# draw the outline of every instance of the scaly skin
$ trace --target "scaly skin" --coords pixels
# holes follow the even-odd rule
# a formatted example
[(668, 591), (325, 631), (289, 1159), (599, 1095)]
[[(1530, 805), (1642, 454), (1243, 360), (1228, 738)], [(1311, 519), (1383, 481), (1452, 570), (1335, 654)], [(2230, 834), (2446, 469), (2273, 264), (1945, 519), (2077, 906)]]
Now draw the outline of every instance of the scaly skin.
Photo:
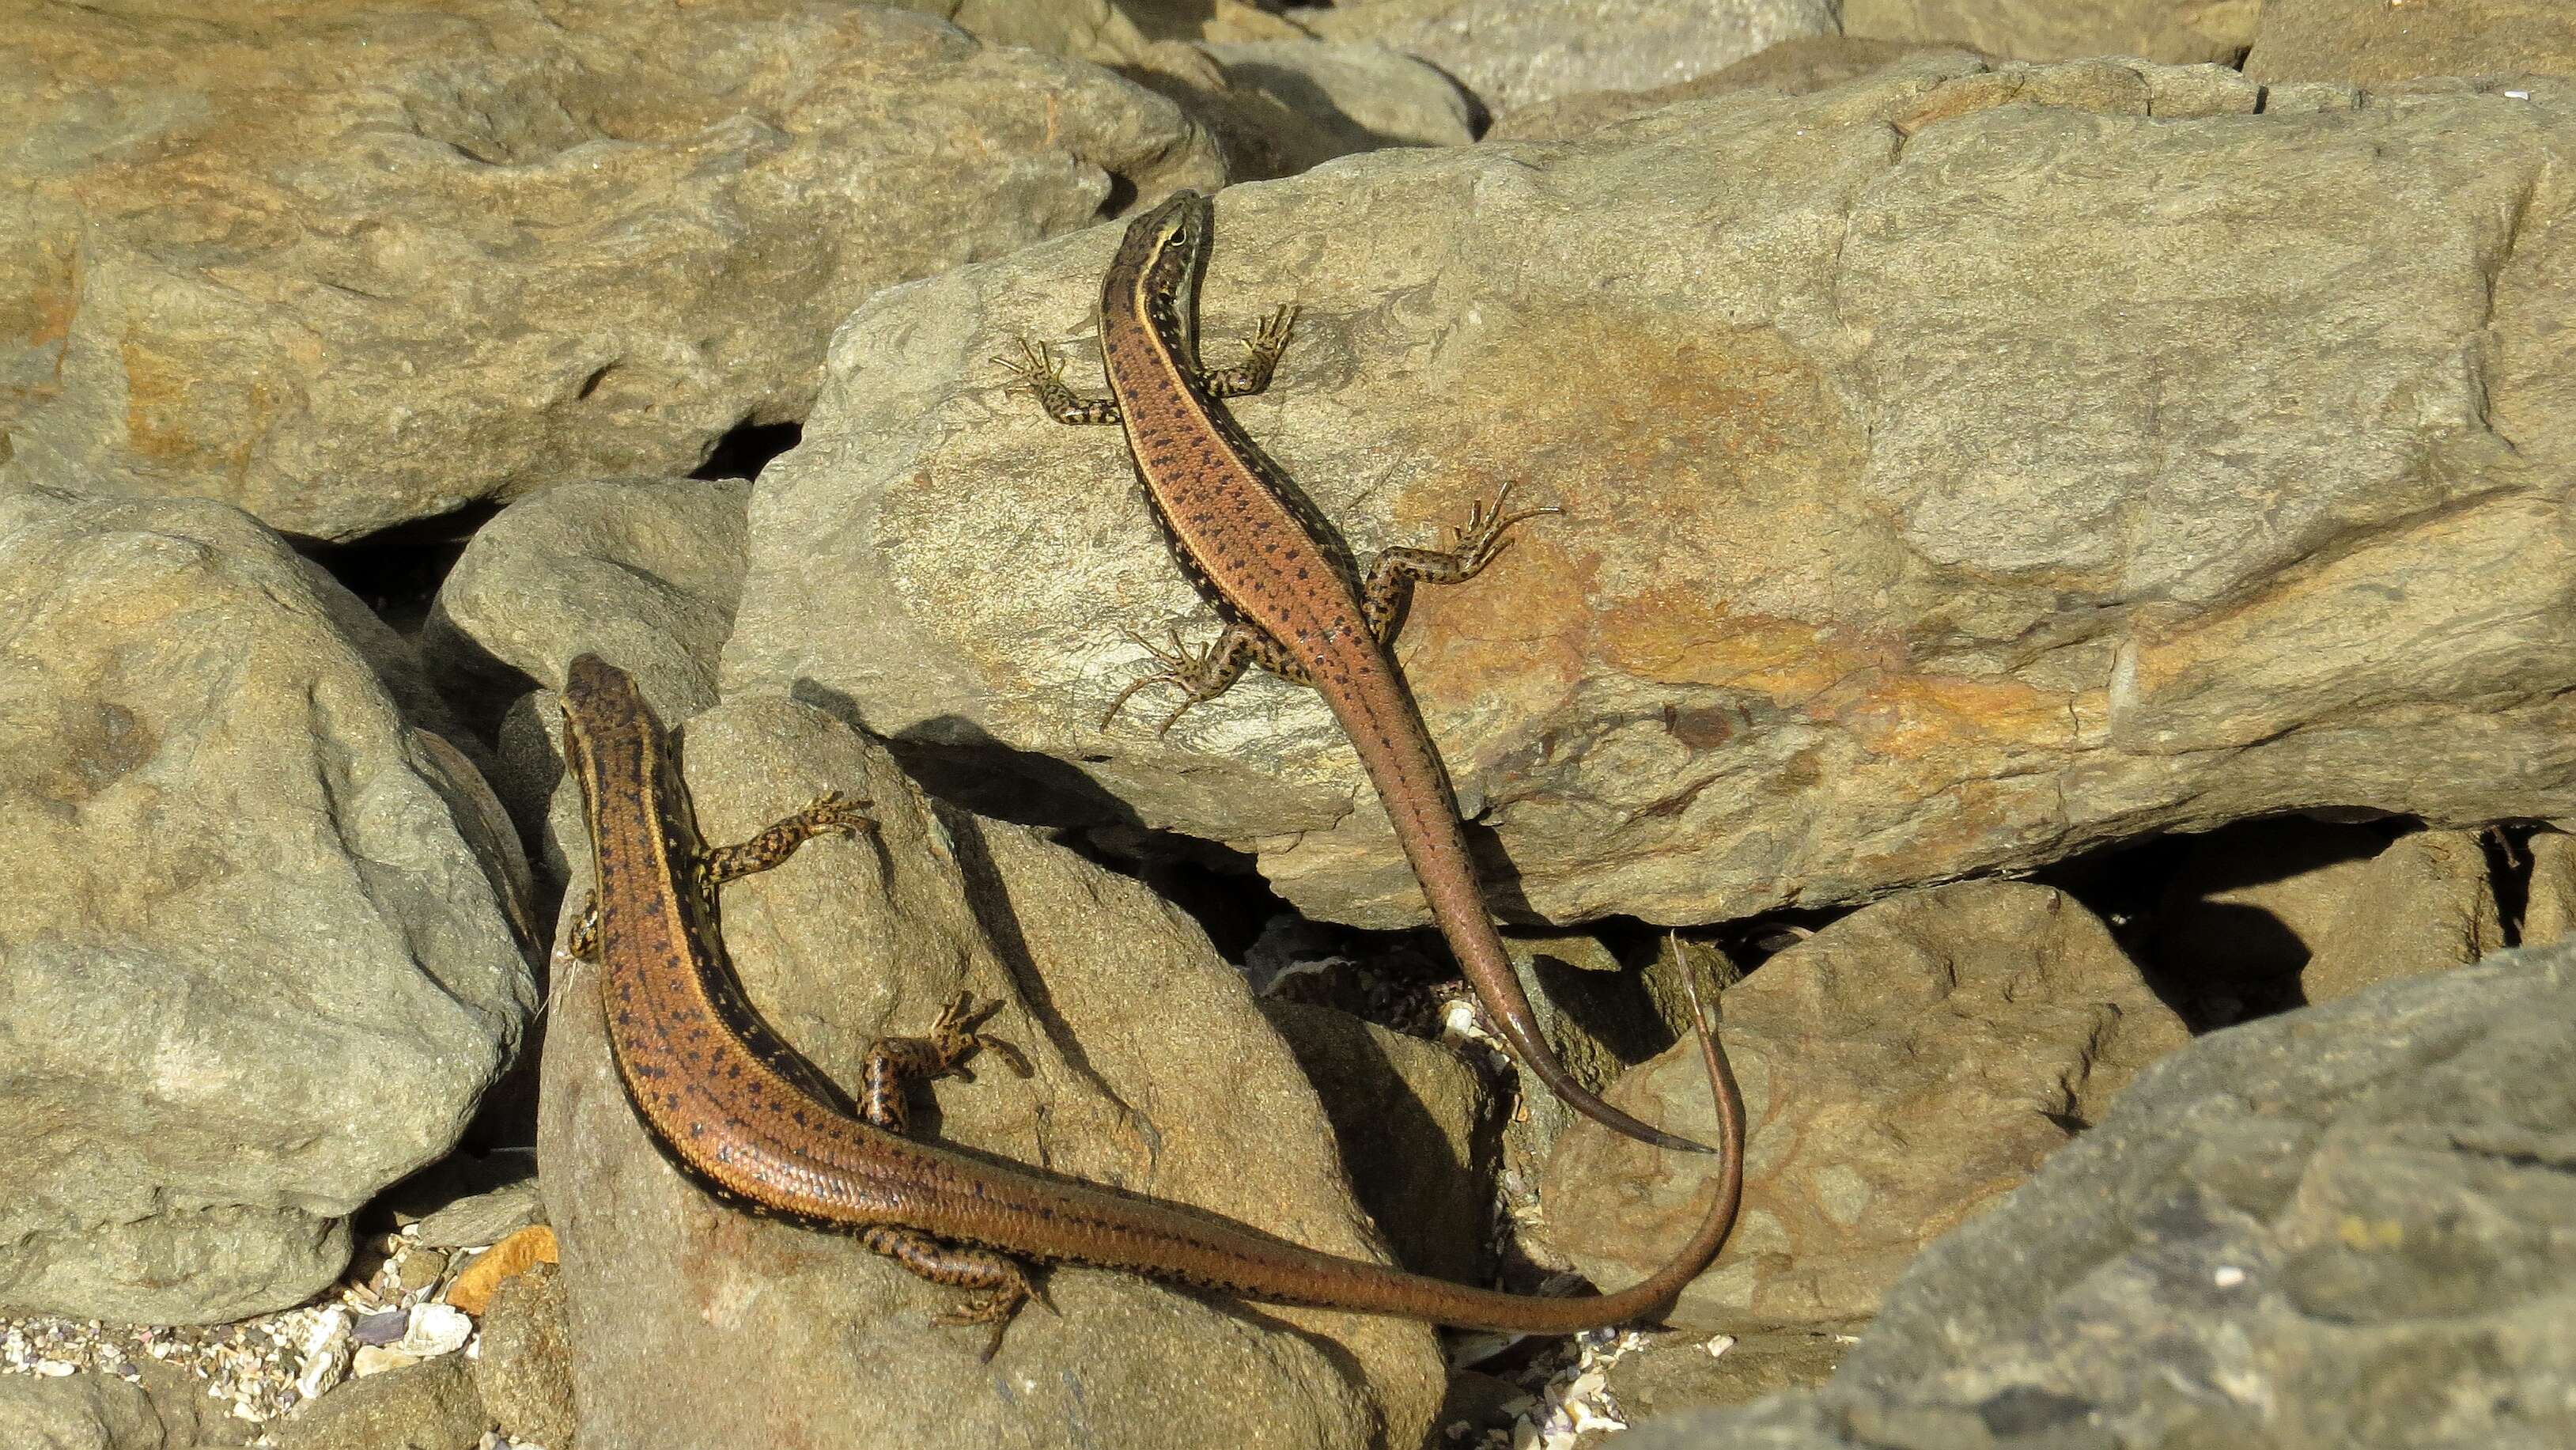
[(1098, 325), (1110, 400), (1082, 400), (1064, 386), (1054, 357), (1032, 344), (1019, 360), (1001, 359), (1060, 422), (1122, 424), (1139, 479), (1180, 569), (1226, 624), (1223, 634), (1204, 654), (1145, 645), (1162, 665), (1116, 698), (1111, 714), (1139, 687), (1171, 682), (1186, 693), (1164, 730), (1186, 709), (1221, 694), (1250, 662), (1318, 690), (1353, 745), (1466, 980), (1514, 1053), (1552, 1092), (1578, 1111), (1624, 1134), (1667, 1148), (1708, 1152), (1705, 1146), (1652, 1127), (1609, 1105), (1569, 1075), (1542, 1034), (1489, 913), (1443, 764), (1387, 647), (1413, 581), (1455, 582), (1471, 577), (1502, 550), (1508, 528), (1533, 514), (1477, 509), (1446, 551), (1390, 549), (1374, 564), (1363, 593), (1321, 540), (1285, 477), (1215, 400), (1264, 389), (1294, 321), (1291, 308), (1274, 313), (1250, 341), (1250, 361), (1222, 374), (1203, 369), (1196, 348), (1196, 296), (1210, 245), (1211, 201), (1183, 191), (1132, 223), (1103, 280)]
[(903, 1090), (908, 1079), (958, 1074), (979, 1048), (1027, 1068), (1012, 1048), (979, 1032), (961, 994), (923, 1038), (882, 1039), (868, 1056), (864, 1100), (853, 1114), (831, 1082), (774, 1035), (748, 1005), (722, 946), (714, 896), (724, 880), (775, 866), (813, 835), (867, 829), (860, 805), (829, 795), (736, 848), (706, 850), (663, 730), (630, 676), (592, 655), (573, 660), (562, 697), (568, 767), (578, 784), (593, 845), (594, 898), (573, 932), (572, 954), (601, 965), (609, 1042), (622, 1085), (658, 1147), (691, 1178), (725, 1202), (813, 1227), (850, 1233), (928, 1279), (977, 1291), (978, 1296), (935, 1322), (992, 1325), (986, 1358), (1033, 1289), (1016, 1257), (1131, 1271), (1252, 1299), (1379, 1313), (1498, 1330), (1557, 1334), (1657, 1313), (1717, 1255), (1733, 1223), (1741, 1187), (1742, 1105), (1722, 1052), (1702, 1019), (1698, 1035), (1723, 1126), (1725, 1160), (1700, 1228), (1664, 1268), (1629, 1289), (1590, 1299), (1543, 1299), (1472, 1288), (1308, 1249), (1225, 1217), (906, 1137)]

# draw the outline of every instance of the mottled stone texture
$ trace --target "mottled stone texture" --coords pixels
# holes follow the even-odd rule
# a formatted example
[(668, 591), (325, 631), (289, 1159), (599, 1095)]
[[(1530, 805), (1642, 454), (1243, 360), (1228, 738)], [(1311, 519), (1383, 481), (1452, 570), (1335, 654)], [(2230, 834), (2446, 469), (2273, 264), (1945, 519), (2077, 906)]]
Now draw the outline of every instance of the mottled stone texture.
[(2225, 1446), (2235, 1450), (2323, 1450), (2351, 1446), (2451, 1446), (2543, 1450), (2576, 1442), (2576, 1194), (2568, 1186), (2576, 1132), (2576, 948), (2533, 948), (2214, 1034), (2143, 1074), (2103, 1120), (1997, 1208), (1930, 1248), (1889, 1295), (1885, 1309), (1825, 1389), (1737, 1410), (1681, 1415), (1622, 1437), (1637, 1450), (2008, 1450), (2066, 1447)]
[(332, 0), (291, 6), (214, 0), (166, 7), (12, 6), (0, 26), (0, 401), (0, 480), (225, 498), (289, 533), (338, 538), (573, 478), (692, 470), (730, 428), (802, 417), (831, 328), (872, 290), (1082, 225), (1111, 197), (1220, 181), (1213, 146), (1172, 105), (1085, 64), (980, 42), (922, 15), (811, 0), (730, 0), (712, 5), (540, 4), (535, 0)]
[[(1471, 815), (1505, 915), (1694, 922), (1863, 899), (1909, 884), (2034, 867), (2107, 842), (2309, 806), (2361, 806), (2456, 825), (2576, 817), (2576, 588), (2564, 508), (2576, 467), (2576, 117), (2560, 84), (2523, 98), (2449, 90), (2276, 114), (2231, 70), (2101, 62), (1998, 67), (1944, 52), (1807, 95), (1734, 94), (1665, 109), (1580, 141), (1371, 155), (1220, 198), (1201, 325), (1211, 360), (1279, 302), (1305, 309), (1272, 390), (1231, 410), (1364, 559), (1386, 544), (1427, 544), (1507, 482), (1566, 513), (1529, 522), (1482, 577), (1419, 597), (1397, 651)], [(1257, 675), (1156, 738), (1147, 704), (1104, 734), (1098, 711), (1147, 662), (1122, 631), (1213, 633), (1140, 501), (1117, 433), (1052, 423), (988, 360), (1028, 334), (1063, 346), (1076, 385), (1096, 389), (1090, 314), (1116, 228), (1106, 227), (875, 297), (840, 334), (813, 428), (752, 499), (744, 601), (720, 680), (839, 693), (947, 788), (1028, 817), (1165, 827), (1259, 851), (1267, 877), (1308, 913), (1382, 927), (1421, 921), (1421, 896), (1341, 733), (1313, 693)]]

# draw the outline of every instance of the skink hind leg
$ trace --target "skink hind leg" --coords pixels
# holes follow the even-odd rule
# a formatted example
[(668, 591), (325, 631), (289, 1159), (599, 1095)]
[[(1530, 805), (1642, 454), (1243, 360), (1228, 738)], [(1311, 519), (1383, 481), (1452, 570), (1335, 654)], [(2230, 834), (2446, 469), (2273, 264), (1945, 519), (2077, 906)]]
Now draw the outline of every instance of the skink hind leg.
[(564, 948), (569, 956), (585, 963), (596, 963), (598, 957), (599, 909), (595, 892), (585, 894), (583, 905), (567, 934)]
[[(863, 1067), (865, 1087), (858, 1113), (868, 1123), (899, 1135), (909, 1132), (908, 1086), (944, 1075), (973, 1079), (965, 1064), (980, 1051), (991, 1050), (1024, 1077), (1031, 1071), (1028, 1062), (1015, 1046), (977, 1030), (1000, 1002), (976, 1010), (970, 994), (960, 991), (947, 1002), (925, 1036), (880, 1038), (870, 1049)], [(1037, 1292), (1018, 1261), (989, 1251), (950, 1244), (918, 1230), (879, 1224), (861, 1232), (861, 1243), (932, 1282), (978, 1291), (981, 1296), (933, 1316), (932, 1323), (943, 1326), (990, 1324), (993, 1332), (981, 1355), (987, 1361), (993, 1356), (1012, 1317)]]
[(1474, 577), (1506, 548), (1508, 529), (1529, 518), (1562, 512), (1556, 506), (1545, 506), (1509, 513), (1504, 512), (1512, 485), (1506, 483), (1489, 509), (1481, 501), (1475, 504), (1465, 525), (1451, 527), (1448, 549), (1387, 548), (1370, 567), (1362, 593), (1363, 618), (1381, 643), (1390, 643), (1416, 581), (1448, 585)]
[(1165, 734), (1190, 707), (1212, 700), (1230, 688), (1256, 659), (1268, 666), (1268, 638), (1248, 625), (1229, 623), (1219, 639), (1202, 651), (1191, 651), (1172, 630), (1168, 650), (1131, 631), (1128, 636), (1157, 662), (1158, 668), (1134, 680), (1115, 697), (1101, 719), (1100, 728), (1106, 730), (1129, 699), (1143, 689), (1160, 683), (1179, 687), (1186, 697), (1158, 726), (1156, 734)]
[(934, 1283), (976, 1291), (978, 1296), (932, 1316), (931, 1323), (942, 1327), (989, 1324), (993, 1329), (980, 1357), (987, 1362), (997, 1353), (1010, 1320), (1037, 1293), (1021, 1264), (991, 1251), (948, 1244), (920, 1231), (878, 1224), (862, 1231), (859, 1238), (866, 1248), (891, 1258), (915, 1274)]

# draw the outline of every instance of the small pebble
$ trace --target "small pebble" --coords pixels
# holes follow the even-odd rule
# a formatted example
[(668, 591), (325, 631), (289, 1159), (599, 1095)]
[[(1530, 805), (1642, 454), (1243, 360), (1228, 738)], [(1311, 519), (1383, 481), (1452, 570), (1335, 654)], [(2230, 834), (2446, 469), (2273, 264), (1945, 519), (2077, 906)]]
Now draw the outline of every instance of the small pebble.
[(448, 1267), (448, 1256), (436, 1249), (413, 1247), (399, 1261), (398, 1287), (407, 1295), (417, 1294), (435, 1287)]
[[(188, 1376), (233, 1419), (258, 1427), (330, 1391), (364, 1361), (365, 1373), (473, 1346), (472, 1319), (444, 1304), (405, 1309), (389, 1302), (393, 1294), (420, 1295), (445, 1277), (451, 1257), (392, 1235), (370, 1241), (364, 1258), (335, 1289), (300, 1307), (233, 1324), (209, 1326), (141, 1326), (36, 1316), (0, 1316), (0, 1372), (57, 1377), (86, 1370), (139, 1382), (138, 1363), (147, 1359)], [(371, 1334), (391, 1334), (393, 1343), (358, 1346), (354, 1331), (363, 1314)], [(392, 1293), (380, 1294), (365, 1287), (365, 1278), (380, 1276)], [(502, 1439), (499, 1450), (521, 1450)]]
[(370, 1345), (359, 1347), (352, 1357), (350, 1372), (352, 1378), (362, 1378), (419, 1363), (419, 1358), (391, 1347)]
[(409, 1310), (397, 1308), (364, 1315), (357, 1319), (351, 1330), (352, 1337), (358, 1345), (372, 1346), (392, 1344), (403, 1338), (410, 1326), (412, 1316)]
[(452, 1306), (431, 1303), (418, 1306), (410, 1311), (410, 1326), (393, 1347), (421, 1359), (462, 1349), (473, 1335), (474, 1327), (471, 1317)]

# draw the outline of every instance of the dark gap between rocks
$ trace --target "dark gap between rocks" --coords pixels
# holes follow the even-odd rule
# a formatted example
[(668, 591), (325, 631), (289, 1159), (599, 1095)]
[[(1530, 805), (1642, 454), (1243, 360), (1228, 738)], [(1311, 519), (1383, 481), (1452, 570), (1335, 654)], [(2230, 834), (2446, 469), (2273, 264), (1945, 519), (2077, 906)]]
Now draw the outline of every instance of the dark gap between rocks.
[(352, 540), (339, 542), (288, 534), (289, 544), (321, 566), (384, 621), (406, 637), (417, 635), (441, 586), (475, 532), (500, 511), (500, 504), (479, 500), (444, 514), (405, 522)]
[(2528, 909), (2533, 861), (2529, 845), (2533, 837), (2546, 827), (2534, 822), (2501, 823), (2479, 834), (2506, 948), (2522, 946), (2524, 923)]
[(799, 422), (759, 423), (744, 421), (721, 436), (701, 465), (687, 476), (701, 481), (734, 478), (756, 479), (769, 462), (801, 442), (802, 426)]

